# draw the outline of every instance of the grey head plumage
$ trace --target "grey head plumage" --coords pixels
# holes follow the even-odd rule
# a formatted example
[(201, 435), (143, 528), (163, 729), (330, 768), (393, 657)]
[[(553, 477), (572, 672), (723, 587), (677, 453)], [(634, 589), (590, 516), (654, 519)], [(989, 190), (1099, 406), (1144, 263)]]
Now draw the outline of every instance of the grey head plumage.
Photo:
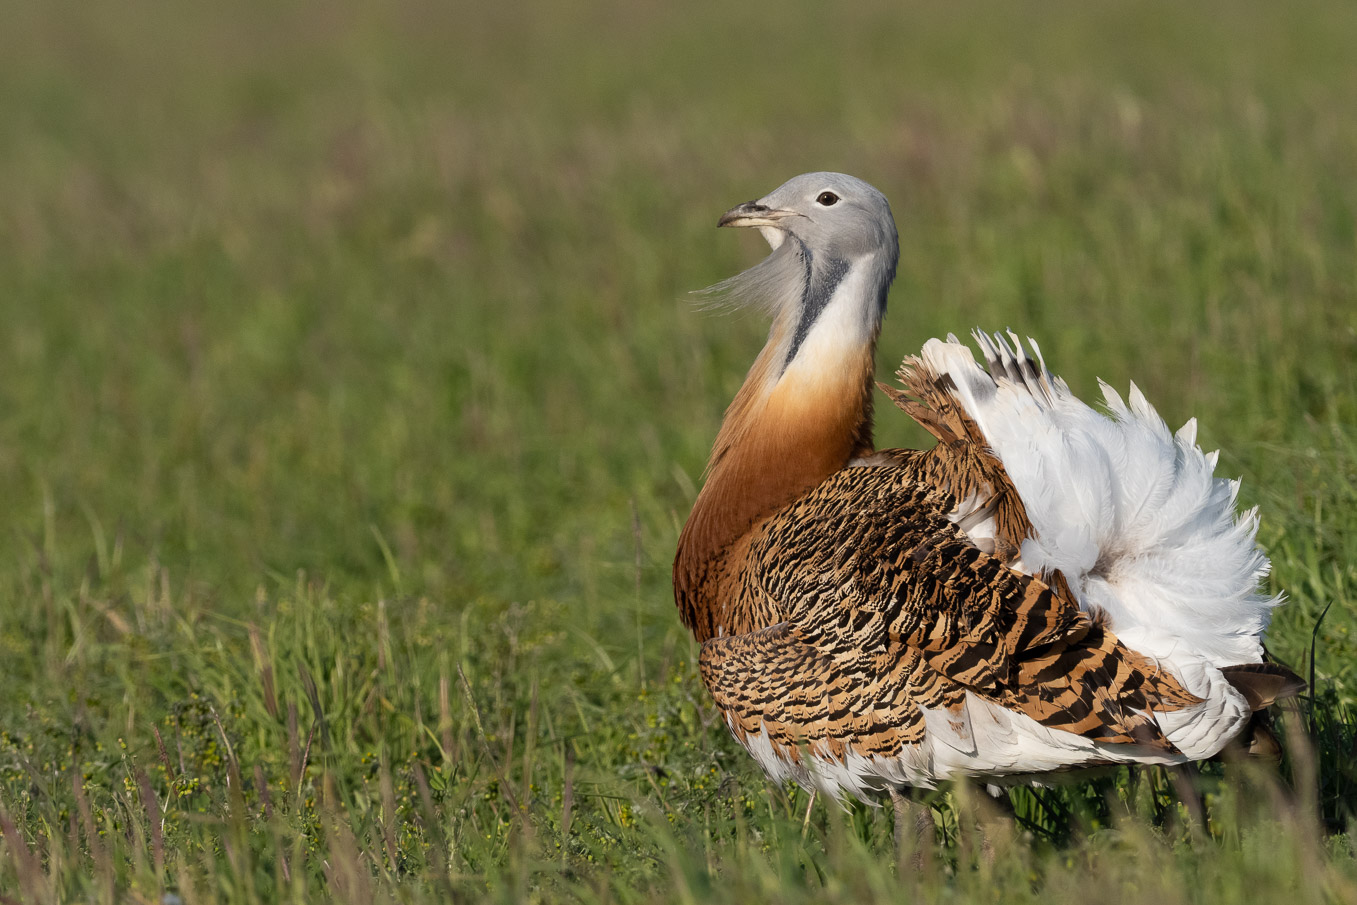
[(739, 205), (722, 216), (717, 226), (757, 226), (774, 250), (780, 247), (785, 236), (791, 236), (803, 242), (815, 253), (841, 258), (849, 258), (888, 250), (892, 259), (898, 251), (897, 233), (888, 201), (878, 190), (864, 181), (848, 175), (830, 172), (815, 172), (795, 177), (762, 198)]
[(851, 275), (856, 297), (839, 303), (858, 306), (862, 326), (874, 335), (884, 312), (887, 292), (894, 276), (898, 257), (898, 237), (890, 206), (884, 195), (864, 181), (841, 173), (817, 172), (796, 176), (762, 198), (733, 207), (720, 218), (718, 226), (758, 228), (773, 250), (761, 263), (704, 291), (719, 302), (762, 307), (778, 318), (795, 318), (795, 327), (785, 357), (789, 363), (817, 320)]

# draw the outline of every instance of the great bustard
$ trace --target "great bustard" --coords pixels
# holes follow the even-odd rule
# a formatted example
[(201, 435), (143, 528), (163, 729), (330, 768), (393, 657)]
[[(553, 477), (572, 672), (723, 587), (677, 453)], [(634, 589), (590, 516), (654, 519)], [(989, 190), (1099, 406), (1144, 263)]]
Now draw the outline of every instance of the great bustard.
[(939, 441), (931, 450), (875, 450), (872, 441), (873, 355), (898, 255), (897, 232), (886, 197), (862, 181), (839, 173), (798, 175), (764, 198), (730, 209), (718, 225), (759, 228), (773, 250), (763, 262), (714, 288), (731, 297), (761, 304), (774, 315), (769, 339), (725, 415), (702, 488), (680, 538), (674, 569), (675, 597), (683, 621), (701, 643), (701, 676), (735, 737), (774, 779), (790, 779), (834, 797), (892, 795), (963, 776), (1003, 785), (1052, 771), (1104, 764), (1179, 764), (1211, 757), (1244, 731), (1253, 712), (1302, 686), (1290, 671), (1265, 661), (1260, 637), (1278, 600), (1259, 590), (1269, 562), (1255, 542), (1256, 516), (1234, 511), (1238, 483), (1212, 476), (1217, 457), (1196, 447), (1194, 421), (1173, 434), (1134, 386), (1127, 402), (1104, 385), (1105, 416), (1082, 403), (1046, 368), (1036, 344), (976, 333), (985, 367), (957, 339), (931, 340), (899, 369), (904, 390), (881, 389)]

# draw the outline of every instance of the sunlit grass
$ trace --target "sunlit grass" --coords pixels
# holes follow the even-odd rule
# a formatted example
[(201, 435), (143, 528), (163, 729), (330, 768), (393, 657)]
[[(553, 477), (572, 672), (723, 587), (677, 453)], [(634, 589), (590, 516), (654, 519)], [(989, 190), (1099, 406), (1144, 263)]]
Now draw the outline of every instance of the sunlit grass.
[[(823, 10), (764, 3), (662, 7), (519, 4), (492, 12), (464, 5), (193, 6), (136, 2), (21, 5), (0, 34), (0, 487), (8, 532), (0, 550), (0, 645), (7, 683), (0, 711), (0, 895), (15, 901), (152, 901), (169, 889), (188, 902), (525, 900), (846, 902), (901, 898), (1147, 901), (1352, 900), (1353, 707), (1357, 699), (1357, 123), (1351, 119), (1357, 15), (1341, 4), (902, 7), (886, 2)], [(902, 263), (881, 345), (881, 377), (927, 337), (982, 325), (1031, 333), (1078, 392), (1135, 380), (1174, 426), (1192, 415), (1261, 516), (1276, 589), (1287, 593), (1268, 647), (1306, 674), (1316, 625), (1314, 749), (1295, 741), (1281, 783), (1228, 766), (1205, 770), (1210, 832), (1195, 842), (1166, 777), (1125, 771), (1062, 790), (1014, 793), (1022, 831), (986, 860), (964, 790), (935, 801), (945, 847), (923, 874), (897, 868), (887, 813), (862, 807), (843, 813), (766, 783), (713, 717), (670, 602), (669, 563), (721, 414), (763, 338), (757, 318), (706, 316), (685, 297), (757, 259), (758, 240), (712, 229), (721, 210), (821, 167), (862, 175), (890, 196), (902, 234)], [(882, 443), (919, 443), (919, 432), (883, 413)]]

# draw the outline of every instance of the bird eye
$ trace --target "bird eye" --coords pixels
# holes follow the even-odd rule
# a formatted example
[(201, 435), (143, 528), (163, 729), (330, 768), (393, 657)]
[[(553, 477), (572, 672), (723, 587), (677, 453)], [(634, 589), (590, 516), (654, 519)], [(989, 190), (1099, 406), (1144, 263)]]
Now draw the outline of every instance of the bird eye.
[(820, 194), (816, 199), (817, 203), (823, 206), (831, 206), (840, 200), (840, 197), (831, 192), (825, 191)]

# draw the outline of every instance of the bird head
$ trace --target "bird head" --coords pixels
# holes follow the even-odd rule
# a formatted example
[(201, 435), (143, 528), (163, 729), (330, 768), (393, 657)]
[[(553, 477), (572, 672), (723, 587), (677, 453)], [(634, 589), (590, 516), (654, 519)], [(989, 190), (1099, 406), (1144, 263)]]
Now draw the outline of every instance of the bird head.
[(898, 251), (897, 235), (888, 200), (870, 184), (851, 176), (828, 171), (798, 175), (762, 198), (739, 205), (726, 212), (717, 223), (719, 227), (757, 227), (774, 251), (778, 250), (789, 235), (796, 238), (815, 255), (849, 261), (867, 255), (881, 255), (894, 260)]
[(762, 198), (733, 207), (720, 218), (718, 226), (758, 228), (773, 250), (771, 254), (758, 264), (704, 291), (715, 303), (762, 307), (775, 317), (773, 336), (784, 340), (783, 362), (790, 363), (817, 324), (827, 324), (831, 332), (859, 343), (874, 343), (898, 260), (898, 237), (887, 199), (867, 182), (841, 173), (817, 172), (795, 177)]

